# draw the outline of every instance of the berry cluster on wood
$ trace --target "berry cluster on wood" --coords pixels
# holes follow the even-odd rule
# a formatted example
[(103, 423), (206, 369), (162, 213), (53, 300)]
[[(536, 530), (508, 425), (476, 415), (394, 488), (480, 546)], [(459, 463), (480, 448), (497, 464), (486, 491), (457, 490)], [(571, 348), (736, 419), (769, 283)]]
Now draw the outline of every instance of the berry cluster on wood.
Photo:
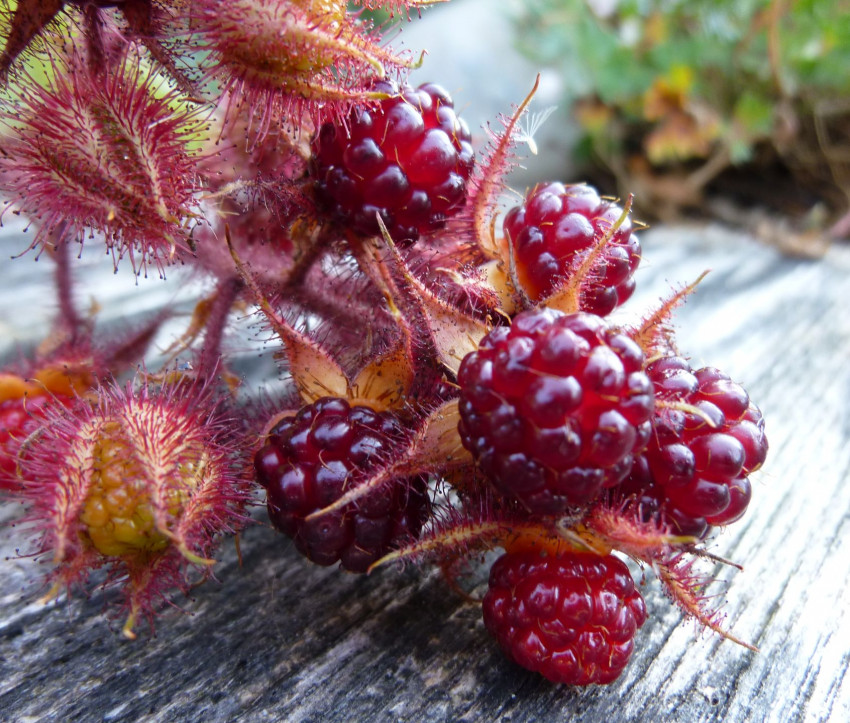
[[(33, 246), (53, 259), (60, 314), (47, 341), (0, 374), (0, 491), (21, 502), (39, 554), (52, 557), (51, 594), (86, 583), (96, 567), (124, 589), (126, 636), (175, 588), (186, 589), (188, 569), (210, 571), (217, 542), (249, 521), (247, 508), (264, 495), (270, 521), (310, 561), (364, 574), (393, 561), (439, 564), (454, 584), (457, 567), (485, 550), (502, 549), (483, 600), (484, 624), (510, 659), (557, 682), (582, 685), (615, 681), (630, 657), (647, 609), (620, 554), (655, 572), (671, 598), (686, 614), (729, 638), (703, 593), (706, 580), (694, 569), (709, 531), (740, 519), (753, 496), (749, 476), (763, 464), (768, 449), (761, 414), (742, 387), (714, 368), (693, 369), (676, 347), (669, 317), (696, 285), (679, 290), (630, 326), (605, 318), (631, 297), (642, 252), (629, 198), (622, 204), (583, 184), (540, 183), (505, 213), (503, 191), (523, 138), (520, 125), (535, 91), (499, 123), (476, 160), (469, 131), (445, 89), (432, 82), (413, 89), (404, 78), (416, 60), (383, 44), (380, 31), (340, 0), (255, 0), (45, 4), (20, 0), (9, 20), (0, 68), (6, 78), (0, 184), (7, 209), (33, 220)], [(158, 371), (136, 371), (168, 312), (123, 335), (106, 334), (74, 306), (70, 244), (98, 239), (137, 274), (182, 263), (209, 280), (210, 291)], [(273, 405), (242, 392), (226, 348), (228, 323), (248, 303), (278, 347), (287, 386)], [(432, 3), (398, 1), (359, 3), (399, 11)], [(64, 31), (74, 43), (52, 43)]]

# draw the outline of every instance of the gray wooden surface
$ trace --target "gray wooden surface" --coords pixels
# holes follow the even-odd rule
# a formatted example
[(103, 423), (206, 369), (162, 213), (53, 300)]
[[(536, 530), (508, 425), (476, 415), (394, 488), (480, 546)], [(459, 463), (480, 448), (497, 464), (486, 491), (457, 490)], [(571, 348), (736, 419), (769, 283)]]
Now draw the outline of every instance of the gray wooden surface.
[[(184, 606), (189, 615), (170, 609), (159, 618), (155, 638), (142, 629), (138, 641), (126, 642), (101, 614), (110, 595), (38, 605), (43, 568), (29, 559), (15, 559), (16, 529), (0, 527), (0, 720), (113, 721), (355, 721), (560, 720), (585, 721), (743, 721), (850, 720), (850, 553), (850, 315), (850, 247), (834, 247), (822, 261), (788, 259), (742, 234), (715, 227), (657, 229), (644, 234), (645, 260), (638, 275), (638, 293), (626, 310), (637, 315), (677, 282), (691, 281), (706, 267), (714, 270), (678, 316), (680, 345), (696, 363), (719, 365), (747, 387), (765, 414), (771, 449), (766, 466), (754, 479), (754, 499), (746, 518), (714, 539), (711, 549), (744, 565), (745, 571), (719, 570), (727, 622), (735, 634), (760, 646), (755, 654), (709, 633), (701, 633), (672, 608), (649, 573), (644, 590), (651, 618), (637, 636), (635, 657), (621, 679), (611, 686), (580, 689), (556, 686), (507, 662), (483, 629), (479, 608), (456, 597), (432, 569), (386, 569), (366, 577), (311, 566), (281, 537), (261, 523), (244, 533), (241, 568), (232, 545), (222, 547), (216, 581), (198, 588)], [(7, 262), (11, 240), (0, 237), (0, 305), (6, 337), (36, 332), (45, 304), (28, 302), (33, 277), (48, 270), (28, 259)], [(133, 282), (90, 260), (82, 262), (81, 279), (112, 315), (170, 301), (175, 280)], [(0, 518), (8, 522), (18, 510), (10, 503), (0, 507)]]

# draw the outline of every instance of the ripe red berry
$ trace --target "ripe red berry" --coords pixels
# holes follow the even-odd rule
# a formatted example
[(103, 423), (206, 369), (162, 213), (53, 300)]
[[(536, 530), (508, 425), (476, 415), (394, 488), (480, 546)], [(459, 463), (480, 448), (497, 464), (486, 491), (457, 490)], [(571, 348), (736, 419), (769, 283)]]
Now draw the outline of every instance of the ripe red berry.
[(44, 423), (52, 408), (67, 407), (82, 393), (92, 386), (94, 379), (90, 367), (71, 361), (59, 362), (53, 361), (29, 370), (25, 375), (8, 372), (0, 372), (0, 488), (15, 489), (19, 487), (17, 476), (18, 456), (25, 441)]
[(677, 532), (703, 538), (711, 525), (726, 525), (738, 520), (745, 512), (751, 497), (748, 475), (760, 467), (766, 458), (768, 446), (761, 414), (744, 389), (719, 370), (708, 367), (693, 371), (686, 360), (674, 356), (660, 359), (648, 365), (647, 370), (659, 402), (653, 421), (653, 434), (645, 452), (645, 460), (635, 467), (623, 491), (640, 497), (644, 515), (657, 514)]
[(646, 620), (646, 608), (626, 565), (616, 557), (579, 552), (569, 552), (543, 558), (538, 552), (512, 552), (501, 556), (491, 568), (488, 591), (483, 600), (484, 623), (509, 658), (527, 669), (538, 672), (551, 681), (576, 685), (611, 682), (618, 677), (630, 659), (635, 634)]
[(499, 491), (522, 502), (532, 513), (559, 514), (569, 506), (591, 502), (604, 487), (616, 485), (629, 473), (634, 455), (642, 450), (648, 439), (653, 405), (652, 386), (642, 370), (644, 354), (628, 336), (608, 327), (601, 317), (585, 313), (567, 315), (548, 308), (519, 313), (511, 327), (497, 327), (482, 340), (478, 350), (464, 357), (457, 379), (461, 389), (459, 429), (461, 440)]
[[(535, 185), (521, 205), (510, 210), (505, 217), (504, 230), (512, 246), (518, 275), (525, 290), (533, 300), (540, 301), (549, 296), (570, 273), (571, 268), (606, 234), (622, 215), (623, 209), (614, 203), (600, 199), (595, 189), (586, 185), (566, 185), (555, 182)], [(633, 275), (641, 259), (641, 245), (627, 217), (613, 234), (593, 270), (593, 275), (580, 302), (580, 309), (604, 316), (631, 297), (635, 286)]]
[(45, 394), (9, 399), (0, 402), (0, 488), (14, 488), (17, 484), (15, 479), (16, 475), (17, 457), (21, 444), (39, 425), (45, 416), (44, 407), (50, 404), (51, 397)]
[(437, 84), (424, 84), (415, 89), (383, 81), (375, 84), (374, 91), (390, 94), (375, 110), (354, 109), (344, 124), (324, 123), (314, 141), (310, 172), (314, 179), (317, 199), (332, 216), (360, 234), (371, 236), (380, 233), (375, 214), (380, 214), (394, 242), (414, 241), (423, 233), (429, 233), (443, 227), (447, 218), (456, 213), (466, 202), (466, 186), (474, 164), (469, 128), (456, 116), (450, 95)]
[(344, 569), (364, 573), (370, 565), (399, 543), (418, 536), (430, 510), (426, 478), (418, 477), (392, 480), (339, 510), (305, 521), (308, 515), (333, 503), (387, 457), (401, 437), (401, 425), (392, 414), (376, 412), (364, 406), (352, 406), (344, 399), (327, 397), (303, 408), (293, 416), (285, 418), (274, 427), (265, 445), (254, 457), (258, 481), (266, 488), (269, 515), (275, 527), (293, 539), (298, 550), (312, 561), (322, 565), (330, 565), (339, 561)]

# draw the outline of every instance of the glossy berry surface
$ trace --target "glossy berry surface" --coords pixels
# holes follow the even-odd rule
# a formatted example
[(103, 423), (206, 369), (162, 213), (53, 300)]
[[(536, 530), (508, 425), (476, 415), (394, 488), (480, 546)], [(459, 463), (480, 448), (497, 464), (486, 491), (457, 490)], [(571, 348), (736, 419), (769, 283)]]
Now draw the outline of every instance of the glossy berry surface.
[(576, 552), (543, 558), (538, 552), (515, 552), (505, 554), (496, 561), (490, 572), (489, 587), (483, 601), (483, 617), (486, 628), (496, 639), (508, 658), (554, 682), (576, 685), (613, 682), (626, 666), (632, 653), (635, 634), (646, 620), (646, 608), (626, 565), (615, 557)]
[[(646, 368), (657, 398), (661, 403), (656, 410), (651, 438), (642, 460), (622, 489), (641, 498), (645, 514), (658, 515), (676, 531), (702, 538), (712, 526), (731, 524), (743, 516), (751, 499), (751, 485), (747, 477), (764, 463), (768, 449), (761, 412), (751, 401), (746, 391), (721, 371), (708, 367), (693, 371), (686, 360), (679, 357), (666, 357), (652, 363)], [(685, 408), (670, 407), (668, 403), (684, 403)]]
[(494, 328), (481, 342), (478, 350), (465, 356), (458, 374), (460, 392), (460, 439), (501, 493), (518, 500), (534, 513), (555, 514), (595, 499), (603, 488), (618, 484), (629, 472), (635, 454), (642, 450), (648, 439), (654, 402), (651, 384), (642, 370), (645, 355), (629, 337), (608, 327), (601, 317), (585, 313), (567, 315), (548, 308), (519, 313), (511, 327)]
[[(567, 185), (555, 182), (536, 185), (529, 193), (522, 204), (511, 209), (505, 217), (504, 232), (512, 245), (518, 276), (525, 290), (533, 300), (540, 301), (551, 295), (595, 244), (605, 237), (623, 213), (623, 209), (615, 203), (601, 199), (594, 188), (587, 185)], [(605, 316), (631, 297), (635, 287), (633, 276), (641, 258), (641, 245), (629, 219), (625, 218), (601, 253), (580, 301), (581, 310)]]
[(266, 488), (269, 515), (275, 527), (293, 539), (298, 550), (310, 560), (322, 565), (330, 565), (339, 561), (344, 569), (361, 573), (397, 544), (418, 536), (430, 510), (425, 477), (393, 479), (339, 510), (306, 521), (306, 516), (333, 503), (392, 453), (394, 444), (401, 438), (401, 425), (393, 415), (374, 411), (364, 406), (350, 406), (346, 400), (328, 397), (302, 408), (295, 416), (285, 418), (274, 427), (265, 445), (254, 457), (257, 480)]
[(357, 109), (347, 118), (346, 126), (325, 122), (314, 140), (310, 170), (317, 199), (330, 215), (361, 235), (372, 236), (381, 233), (375, 216), (379, 213), (396, 243), (415, 241), (419, 236), (442, 228), (447, 218), (456, 213), (465, 203), (467, 182), (474, 164), (469, 128), (455, 113), (450, 95), (437, 84), (424, 84), (415, 89), (408, 85), (400, 87), (382, 80), (373, 90), (390, 94), (375, 110)]

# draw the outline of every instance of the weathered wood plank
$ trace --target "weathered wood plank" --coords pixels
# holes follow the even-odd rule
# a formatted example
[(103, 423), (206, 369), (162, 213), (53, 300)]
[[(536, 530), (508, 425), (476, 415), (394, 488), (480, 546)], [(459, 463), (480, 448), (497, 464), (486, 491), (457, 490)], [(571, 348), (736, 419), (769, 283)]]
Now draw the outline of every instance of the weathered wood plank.
[[(623, 720), (850, 720), (850, 604), (850, 558), (842, 546), (850, 537), (850, 316), (850, 248), (834, 248), (823, 261), (790, 260), (740, 234), (711, 227), (662, 229), (645, 234), (645, 262), (630, 309), (643, 309), (675, 283), (693, 280), (705, 267), (714, 269), (679, 315), (680, 345), (697, 362), (718, 365), (745, 384), (765, 412), (771, 448), (767, 466), (756, 478), (753, 505), (744, 520), (718, 537), (711, 550), (745, 564), (745, 572), (719, 571), (729, 591), (725, 608), (733, 632), (762, 648), (757, 655), (683, 622), (648, 574), (645, 591), (651, 618), (638, 636), (635, 657), (622, 678), (611, 686), (579, 690), (553, 685), (506, 662), (483, 628), (478, 608), (457, 598), (434, 571), (389, 569), (364, 578), (308, 565), (280, 536), (261, 524), (244, 533), (242, 568), (231, 545), (222, 548), (217, 583), (200, 586), (186, 606), (191, 615), (168, 611), (159, 619), (156, 638), (143, 633), (137, 642), (125, 642), (100, 614), (108, 596), (96, 592), (90, 599), (37, 605), (42, 568), (27, 559), (0, 559), (0, 719), (188, 721), (263, 720), (317, 721), (378, 720), (420, 721), (569, 719), (576, 721)], [(27, 283), (24, 260), (0, 267), (1, 307), (26, 315), (15, 285)], [(6, 558), (20, 545), (15, 529), (3, 524), (0, 549)], [(119, 294), (162, 297), (162, 287), (142, 282), (139, 292), (127, 292), (124, 278)], [(0, 510), (5, 523), (14, 516), (17, 506), (7, 502)], [(109, 300), (97, 286), (99, 301), (114, 310)]]

